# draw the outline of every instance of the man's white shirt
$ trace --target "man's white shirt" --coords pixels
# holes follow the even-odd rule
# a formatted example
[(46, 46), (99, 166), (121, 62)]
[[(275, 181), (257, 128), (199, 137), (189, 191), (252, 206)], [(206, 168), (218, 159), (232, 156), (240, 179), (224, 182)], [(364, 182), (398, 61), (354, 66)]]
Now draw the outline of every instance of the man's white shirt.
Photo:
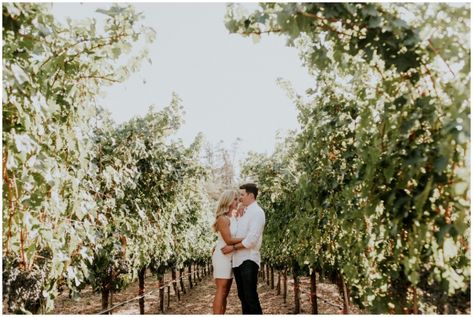
[(237, 231), (235, 237), (245, 237), (241, 243), (245, 248), (233, 252), (232, 259), (232, 266), (237, 267), (247, 260), (253, 260), (259, 267), (261, 260), (260, 250), (262, 242), (262, 236), (265, 223), (265, 215), (263, 210), (255, 201), (247, 207), (245, 213), (237, 220)]

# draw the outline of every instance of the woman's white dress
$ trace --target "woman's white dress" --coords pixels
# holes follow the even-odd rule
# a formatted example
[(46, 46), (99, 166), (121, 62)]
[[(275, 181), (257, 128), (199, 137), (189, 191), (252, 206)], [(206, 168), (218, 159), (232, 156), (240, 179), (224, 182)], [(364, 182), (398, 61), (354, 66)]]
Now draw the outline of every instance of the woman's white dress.
[[(212, 261), (214, 270), (213, 273), (214, 278), (229, 279), (233, 278), (232, 269), (232, 253), (227, 254), (223, 254), (221, 250), (226, 244), (222, 237), (221, 233), (218, 231), (218, 238), (215, 250), (212, 256)], [(235, 217), (229, 217), (230, 221), (230, 232), (232, 237), (234, 237), (236, 233), (237, 229), (237, 222)]]

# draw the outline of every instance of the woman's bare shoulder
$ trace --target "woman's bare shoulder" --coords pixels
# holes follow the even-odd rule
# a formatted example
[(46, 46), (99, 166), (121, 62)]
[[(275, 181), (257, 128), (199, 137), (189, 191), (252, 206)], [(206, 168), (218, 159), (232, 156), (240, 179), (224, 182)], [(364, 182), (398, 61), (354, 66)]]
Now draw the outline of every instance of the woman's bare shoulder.
[(217, 218), (217, 225), (228, 225), (230, 222), (230, 220), (228, 216), (222, 215)]

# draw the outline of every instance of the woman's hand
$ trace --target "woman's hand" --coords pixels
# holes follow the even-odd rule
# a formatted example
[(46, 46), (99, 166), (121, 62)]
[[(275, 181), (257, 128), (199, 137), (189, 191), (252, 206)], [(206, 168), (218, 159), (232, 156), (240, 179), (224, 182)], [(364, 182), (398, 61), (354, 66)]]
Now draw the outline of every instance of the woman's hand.
[(226, 245), (225, 247), (221, 248), (222, 253), (224, 254), (228, 254), (234, 251), (233, 245)]

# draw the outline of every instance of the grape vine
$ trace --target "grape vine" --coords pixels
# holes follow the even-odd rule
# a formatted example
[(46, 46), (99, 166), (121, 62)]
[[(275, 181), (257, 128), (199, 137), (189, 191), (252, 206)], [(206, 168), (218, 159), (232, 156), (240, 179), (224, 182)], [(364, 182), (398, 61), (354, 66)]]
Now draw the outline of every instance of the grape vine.
[(246, 176), (255, 178), (262, 187), (261, 200), (269, 215), (265, 237), (264, 256), (267, 262), (275, 265), (292, 267), (294, 263), (346, 281), (354, 302), (375, 312), (404, 313), (424, 309), (417, 299), (420, 292), (428, 293), (430, 288), (438, 287), (447, 296), (466, 290), (470, 283), (469, 227), (469, 167), (466, 160), (469, 149), (469, 90), (470, 84), (469, 43), (463, 36), (469, 33), (469, 10), (464, 7), (444, 4), (266, 4), (252, 14), (244, 14), (238, 6), (231, 5), (226, 15), (226, 26), (230, 31), (258, 39), (264, 34), (272, 33), (288, 37), (288, 45), (298, 47), (303, 62), (316, 80), (316, 87), (307, 90), (306, 96), (298, 96), (287, 82), (280, 81), (299, 111), (300, 132), (281, 143), (272, 156), (250, 155), (243, 170)]
[(178, 95), (174, 95), (169, 105), (160, 111), (151, 110), (143, 117), (133, 119), (121, 125), (114, 124), (108, 113), (95, 103), (102, 86), (122, 81), (139, 68), (146, 55), (146, 49), (123, 64), (117, 63), (119, 57), (129, 53), (136, 41), (154, 41), (155, 31), (138, 23), (141, 15), (130, 6), (112, 6), (107, 10), (97, 10), (107, 16), (103, 32), (96, 30), (94, 21), (68, 21), (68, 26), (56, 23), (46, 4), (6, 3), (3, 7), (3, 75), (4, 82), (3, 105), (3, 286), (9, 312), (44, 313), (53, 310), (54, 300), (64, 284), (75, 297), (88, 284), (102, 294), (103, 309), (109, 306), (109, 295), (125, 287), (147, 268), (157, 272), (168, 268), (179, 269), (190, 263), (207, 263), (214, 237), (210, 231), (211, 209), (209, 198), (199, 189), (206, 174), (198, 159), (202, 141), (199, 136), (189, 148), (170, 138), (182, 124), (183, 112)]

